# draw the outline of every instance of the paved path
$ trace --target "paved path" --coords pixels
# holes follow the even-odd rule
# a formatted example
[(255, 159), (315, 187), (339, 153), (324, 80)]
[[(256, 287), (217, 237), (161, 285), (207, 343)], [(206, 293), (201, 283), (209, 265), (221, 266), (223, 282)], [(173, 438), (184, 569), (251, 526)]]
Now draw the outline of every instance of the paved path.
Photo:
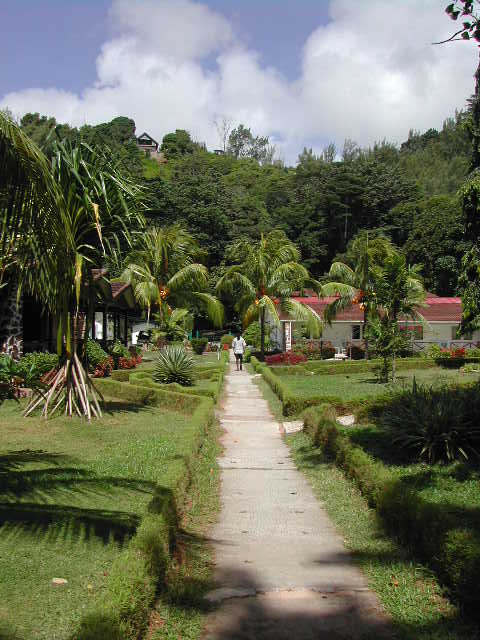
[(391, 638), (389, 621), (376, 597), (367, 587), (364, 577), (352, 563), (347, 551), (308, 483), (292, 462), (287, 445), (283, 441), (279, 428), (258, 388), (246, 372), (235, 372), (233, 365), (226, 379), (226, 390), (219, 417), (225, 432), (223, 440), (224, 452), (219, 462), (222, 469), (222, 510), (220, 518), (212, 533), (215, 556), (215, 589), (206, 596), (214, 608), (208, 616), (203, 638), (207, 640), (308, 640), (350, 640)]

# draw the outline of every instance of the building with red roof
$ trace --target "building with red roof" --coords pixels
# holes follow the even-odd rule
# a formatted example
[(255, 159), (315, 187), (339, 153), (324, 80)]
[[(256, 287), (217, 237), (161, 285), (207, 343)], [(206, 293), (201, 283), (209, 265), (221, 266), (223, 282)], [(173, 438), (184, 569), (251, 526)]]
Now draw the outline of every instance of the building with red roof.
[[(425, 302), (425, 306), (419, 310), (424, 319), (424, 323), (408, 318), (402, 318), (400, 325), (411, 331), (413, 348), (420, 351), (434, 344), (444, 347), (464, 345), (480, 342), (480, 332), (460, 337), (457, 334), (462, 316), (462, 303), (460, 297), (441, 297), (428, 293)], [(362, 342), (364, 319), (363, 311), (358, 304), (354, 304), (348, 309), (341, 311), (330, 324), (325, 323), (322, 335), (322, 340), (331, 342), (338, 351), (345, 349), (348, 345)], [(282, 350), (290, 350), (295, 321), (280, 311), (281, 329), (273, 329), (273, 339)], [(315, 294), (294, 297), (295, 300), (309, 307), (323, 322), (325, 308), (334, 301), (335, 297), (318, 298)]]

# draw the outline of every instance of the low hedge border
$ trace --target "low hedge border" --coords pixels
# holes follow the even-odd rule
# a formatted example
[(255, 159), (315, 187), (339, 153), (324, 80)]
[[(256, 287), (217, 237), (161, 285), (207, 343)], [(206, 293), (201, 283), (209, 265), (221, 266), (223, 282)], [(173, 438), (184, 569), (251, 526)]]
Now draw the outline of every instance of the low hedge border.
[(354, 480), (371, 507), (375, 508), (387, 530), (431, 566), (450, 590), (455, 599), (472, 614), (479, 618), (480, 592), (478, 585), (478, 576), (480, 572), (480, 532), (472, 527), (461, 525), (461, 510), (428, 502), (394, 476), (384, 464), (373, 458), (338, 430), (335, 420), (335, 411), (329, 404), (307, 409), (303, 415), (305, 431), (312, 437), (314, 445), (321, 448), (347, 475)]
[[(140, 405), (161, 405), (163, 409), (173, 410), (188, 414), (197, 428), (195, 442), (189, 456), (185, 457), (175, 485), (168, 489), (158, 486), (135, 534), (118, 560), (111, 567), (105, 589), (99, 603), (84, 614), (75, 637), (80, 640), (136, 640), (145, 630), (149, 614), (159, 587), (164, 583), (166, 572), (172, 560), (172, 555), (180, 521), (177, 505), (182, 505), (184, 496), (191, 480), (191, 469), (206, 436), (215, 420), (213, 398), (189, 395), (144, 384), (152, 377), (150, 372), (121, 371), (123, 382), (113, 379), (97, 379), (96, 383), (103, 394), (108, 397), (125, 400)], [(216, 382), (220, 386), (223, 380), (223, 371), (219, 371)]]
[[(275, 366), (270, 368), (275, 370), (278, 375), (305, 375), (306, 372), (310, 372), (320, 375), (324, 374), (329, 375), (349, 373), (365, 373), (373, 371), (373, 369), (383, 363), (378, 358), (366, 361), (351, 361), (347, 360), (342, 362), (309, 361), (305, 363), (293, 366)], [(438, 366), (435, 360), (427, 358), (396, 359), (396, 370), (399, 371), (411, 369), (428, 369)]]
[[(276, 373), (276, 367), (270, 367), (262, 363), (252, 355), (251, 363), (255, 371), (262, 374), (262, 376), (282, 402), (282, 409), (283, 415), (288, 416), (297, 415), (307, 408), (313, 406), (320, 405), (327, 403), (334, 406), (339, 409), (349, 410), (353, 410), (354, 407), (363, 406), (367, 407), (373, 400), (369, 397), (360, 397), (350, 402), (346, 402), (341, 398), (336, 396), (323, 394), (319, 395), (313, 395), (306, 397), (302, 397), (292, 392), (282, 380), (282, 376)], [(375, 397), (375, 403), (381, 402), (381, 397)]]

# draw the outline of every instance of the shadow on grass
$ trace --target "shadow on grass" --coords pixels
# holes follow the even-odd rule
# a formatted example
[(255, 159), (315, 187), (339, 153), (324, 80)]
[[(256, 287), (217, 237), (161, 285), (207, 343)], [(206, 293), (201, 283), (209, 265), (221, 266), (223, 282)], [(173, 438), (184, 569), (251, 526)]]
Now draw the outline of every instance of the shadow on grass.
[[(111, 496), (120, 490), (153, 496), (151, 503), (160, 489), (155, 483), (119, 477), (98, 477), (89, 471), (71, 466), (77, 461), (72, 457), (45, 451), (24, 450), (11, 452), (0, 455), (0, 525), (3, 535), (13, 536), (27, 532), (33, 535), (42, 535), (52, 539), (69, 535), (74, 539), (96, 537), (106, 544), (113, 540), (122, 545), (135, 531), (139, 522), (138, 514), (124, 511), (73, 506), (67, 503), (75, 497)], [(60, 501), (67, 504), (51, 504)], [(39, 467), (31, 469), (30, 464)]]

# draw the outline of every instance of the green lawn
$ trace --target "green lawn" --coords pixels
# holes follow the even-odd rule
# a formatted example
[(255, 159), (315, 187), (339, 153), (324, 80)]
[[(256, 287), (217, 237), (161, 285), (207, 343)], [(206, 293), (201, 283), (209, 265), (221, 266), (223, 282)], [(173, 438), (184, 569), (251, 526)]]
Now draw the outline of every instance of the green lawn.
[[(394, 387), (394, 383), (379, 383), (373, 374), (369, 373), (336, 374), (328, 375), (323, 374), (297, 375), (281, 375), (281, 381), (292, 392), (300, 397), (318, 396), (320, 395), (340, 397), (343, 402), (350, 402), (362, 398), (379, 396), (384, 394)], [(433, 369), (423, 369), (400, 371), (397, 377), (396, 385), (411, 385), (414, 376), (418, 383), (452, 383), (465, 384), (479, 380), (479, 375), (475, 373), (465, 374), (453, 369), (431, 368)], [(274, 367), (272, 372), (277, 373)]]
[[(102, 593), (112, 564), (133, 534), (153, 495), (173, 493), (186, 479), (186, 462), (198, 446), (202, 427), (187, 416), (154, 408), (143, 408), (111, 402), (105, 417), (90, 424), (75, 418), (71, 420), (61, 417), (46, 422), (38, 418), (23, 419), (15, 402), (5, 402), (0, 408), (0, 554), (1, 562), (0, 601), (0, 638), (20, 640), (52, 639), (59, 640), (70, 638), (81, 617)], [(66, 578), (67, 586), (52, 587), (52, 578)]]

